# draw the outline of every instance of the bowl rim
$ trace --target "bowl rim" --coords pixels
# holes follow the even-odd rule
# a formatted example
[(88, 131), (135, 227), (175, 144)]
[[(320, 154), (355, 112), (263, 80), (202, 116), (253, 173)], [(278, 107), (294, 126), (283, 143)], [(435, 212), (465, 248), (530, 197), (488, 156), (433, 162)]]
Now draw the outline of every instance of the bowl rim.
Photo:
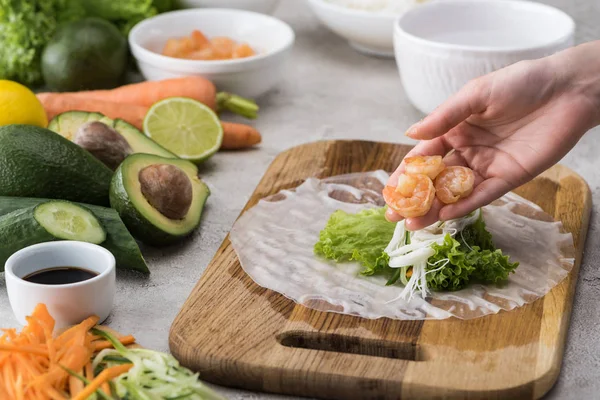
[(405, 13), (386, 13), (379, 11), (370, 11), (359, 9), (349, 8), (338, 4), (332, 3), (326, 0), (308, 0), (309, 4), (319, 7), (324, 8), (339, 14), (344, 14), (348, 16), (362, 17), (374, 19), (384, 19), (389, 20), (393, 22), (397, 20), (398, 17)]
[[(5, 274), (22, 286), (34, 288), (44, 288), (54, 290), (58, 290), (67, 289), (95, 284), (99, 281), (102, 280), (116, 271), (116, 260), (112, 252), (99, 245), (87, 242), (67, 240), (60, 240), (56, 241), (46, 242), (31, 245), (17, 251), (8, 258), (5, 264)], [(104, 271), (89, 279), (83, 281), (72, 283), (48, 285), (31, 282), (24, 279), (16, 274), (14, 270), (14, 264), (20, 261), (20, 259), (28, 256), (29, 254), (44, 251), (54, 252), (62, 248), (72, 251), (85, 251), (91, 253), (96, 252), (96, 254), (101, 253), (108, 258), (108, 266)]]
[[(394, 24), (394, 36), (401, 35), (406, 37), (413, 41), (422, 45), (440, 49), (491, 53), (527, 52), (535, 50), (552, 49), (574, 37), (576, 27), (576, 23), (570, 15), (563, 11), (555, 7), (546, 4), (525, 0), (446, 0), (442, 1), (435, 1), (423, 4), (413, 9), (398, 17)], [(477, 5), (481, 5), (487, 3), (499, 4), (502, 7), (514, 7), (514, 6), (536, 10), (542, 10), (553, 13), (555, 17), (563, 18), (569, 23), (565, 33), (557, 38), (542, 44), (535, 45), (513, 46), (495, 46), (469, 45), (441, 42), (421, 37), (408, 32), (401, 26), (403, 22), (417, 13), (427, 12), (427, 9), (433, 9), (440, 6), (472, 4)]]
[[(271, 57), (287, 50), (295, 43), (295, 32), (287, 23), (270, 15), (260, 13), (246, 10), (222, 8), (192, 8), (166, 12), (141, 21), (134, 26), (129, 33), (128, 37), (128, 41), (134, 56), (137, 60), (153, 63), (166, 63), (183, 67), (196, 67), (203, 66), (208, 67), (248, 65)], [(244, 15), (270, 21), (275, 23), (287, 33), (287, 40), (281, 46), (261, 54), (245, 58), (226, 60), (195, 60), (181, 59), (163, 55), (147, 49), (140, 44), (137, 36), (141, 35), (141, 30), (149, 26), (159, 20), (172, 15), (210, 14), (213, 13), (219, 13)]]

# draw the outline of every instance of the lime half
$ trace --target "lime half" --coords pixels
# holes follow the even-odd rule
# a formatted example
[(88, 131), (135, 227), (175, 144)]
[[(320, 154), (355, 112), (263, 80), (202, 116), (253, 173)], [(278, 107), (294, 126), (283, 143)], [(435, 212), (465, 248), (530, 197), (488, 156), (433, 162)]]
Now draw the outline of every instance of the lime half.
[(145, 135), (181, 158), (197, 163), (206, 160), (219, 150), (223, 139), (223, 129), (218, 117), (209, 107), (193, 99), (180, 97), (172, 97), (160, 101), (152, 105), (145, 117), (143, 127)]

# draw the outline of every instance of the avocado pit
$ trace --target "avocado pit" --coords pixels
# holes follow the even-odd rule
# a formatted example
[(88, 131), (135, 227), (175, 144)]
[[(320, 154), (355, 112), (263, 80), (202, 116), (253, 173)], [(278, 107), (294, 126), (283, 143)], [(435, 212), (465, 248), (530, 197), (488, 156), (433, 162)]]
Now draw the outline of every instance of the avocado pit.
[(138, 177), (142, 193), (150, 205), (167, 218), (176, 220), (185, 218), (191, 206), (193, 198), (193, 193), (191, 181), (183, 171), (174, 165), (166, 164), (154, 164), (142, 169), (139, 173)]
[(128, 155), (132, 153), (132, 150), (125, 138), (115, 130), (107, 125), (99, 121), (92, 121), (83, 124), (79, 127), (74, 137), (73, 142), (89, 152), (100, 161), (113, 170), (115, 170), (119, 165)]

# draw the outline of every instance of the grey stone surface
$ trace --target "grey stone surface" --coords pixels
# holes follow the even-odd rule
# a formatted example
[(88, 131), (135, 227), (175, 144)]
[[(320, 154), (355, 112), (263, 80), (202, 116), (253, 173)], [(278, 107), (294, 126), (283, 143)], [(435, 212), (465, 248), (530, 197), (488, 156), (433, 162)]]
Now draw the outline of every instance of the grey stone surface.
[[(175, 316), (227, 233), (269, 164), (279, 152), (299, 144), (322, 139), (362, 139), (411, 143), (402, 133), (422, 116), (408, 102), (403, 92), (394, 61), (370, 58), (356, 53), (342, 40), (321, 26), (302, 0), (282, 1), (275, 15), (291, 24), (298, 36), (287, 76), (278, 88), (260, 101), (261, 113), (256, 125), (264, 135), (264, 143), (256, 150), (234, 153), (219, 153), (202, 168), (201, 174), (212, 190), (201, 228), (190, 240), (181, 245), (163, 249), (143, 249), (153, 273), (147, 278), (128, 273), (119, 273), (115, 307), (108, 321), (112, 328), (125, 333), (133, 333), (145, 347), (168, 351), (168, 330)], [(597, 266), (600, 256), (600, 222), (597, 217), (598, 206), (595, 203), (579, 279), (562, 371), (558, 382), (548, 398), (555, 399), (600, 399), (600, 286), (600, 271)], [(595, 201), (600, 194), (600, 176), (597, 172), (600, 152), (599, 129), (594, 129), (562, 161), (587, 179)], [(545, 0), (569, 12), (578, 22), (578, 42), (600, 39), (600, 0)], [(0, 326), (16, 326), (8, 303), (3, 275), (0, 275)], [(285, 397), (218, 388), (222, 394), (233, 399), (273, 399)]]

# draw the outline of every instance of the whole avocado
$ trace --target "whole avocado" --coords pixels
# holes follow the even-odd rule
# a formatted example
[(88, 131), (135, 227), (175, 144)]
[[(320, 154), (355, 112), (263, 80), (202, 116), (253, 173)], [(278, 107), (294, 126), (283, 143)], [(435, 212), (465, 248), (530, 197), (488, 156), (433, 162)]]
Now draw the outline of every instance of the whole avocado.
[(0, 196), (28, 197), (60, 199), (104, 206), (109, 204), (109, 193), (112, 171), (86, 151), (63, 137), (47, 129), (29, 125), (15, 125), (0, 126)]
[(98, 18), (87, 18), (64, 25), (48, 43), (42, 54), (42, 72), (45, 82), (51, 90), (60, 91), (72, 91), (114, 88), (121, 83), (127, 66), (128, 56), (127, 41), (116, 27), (108, 21)]

